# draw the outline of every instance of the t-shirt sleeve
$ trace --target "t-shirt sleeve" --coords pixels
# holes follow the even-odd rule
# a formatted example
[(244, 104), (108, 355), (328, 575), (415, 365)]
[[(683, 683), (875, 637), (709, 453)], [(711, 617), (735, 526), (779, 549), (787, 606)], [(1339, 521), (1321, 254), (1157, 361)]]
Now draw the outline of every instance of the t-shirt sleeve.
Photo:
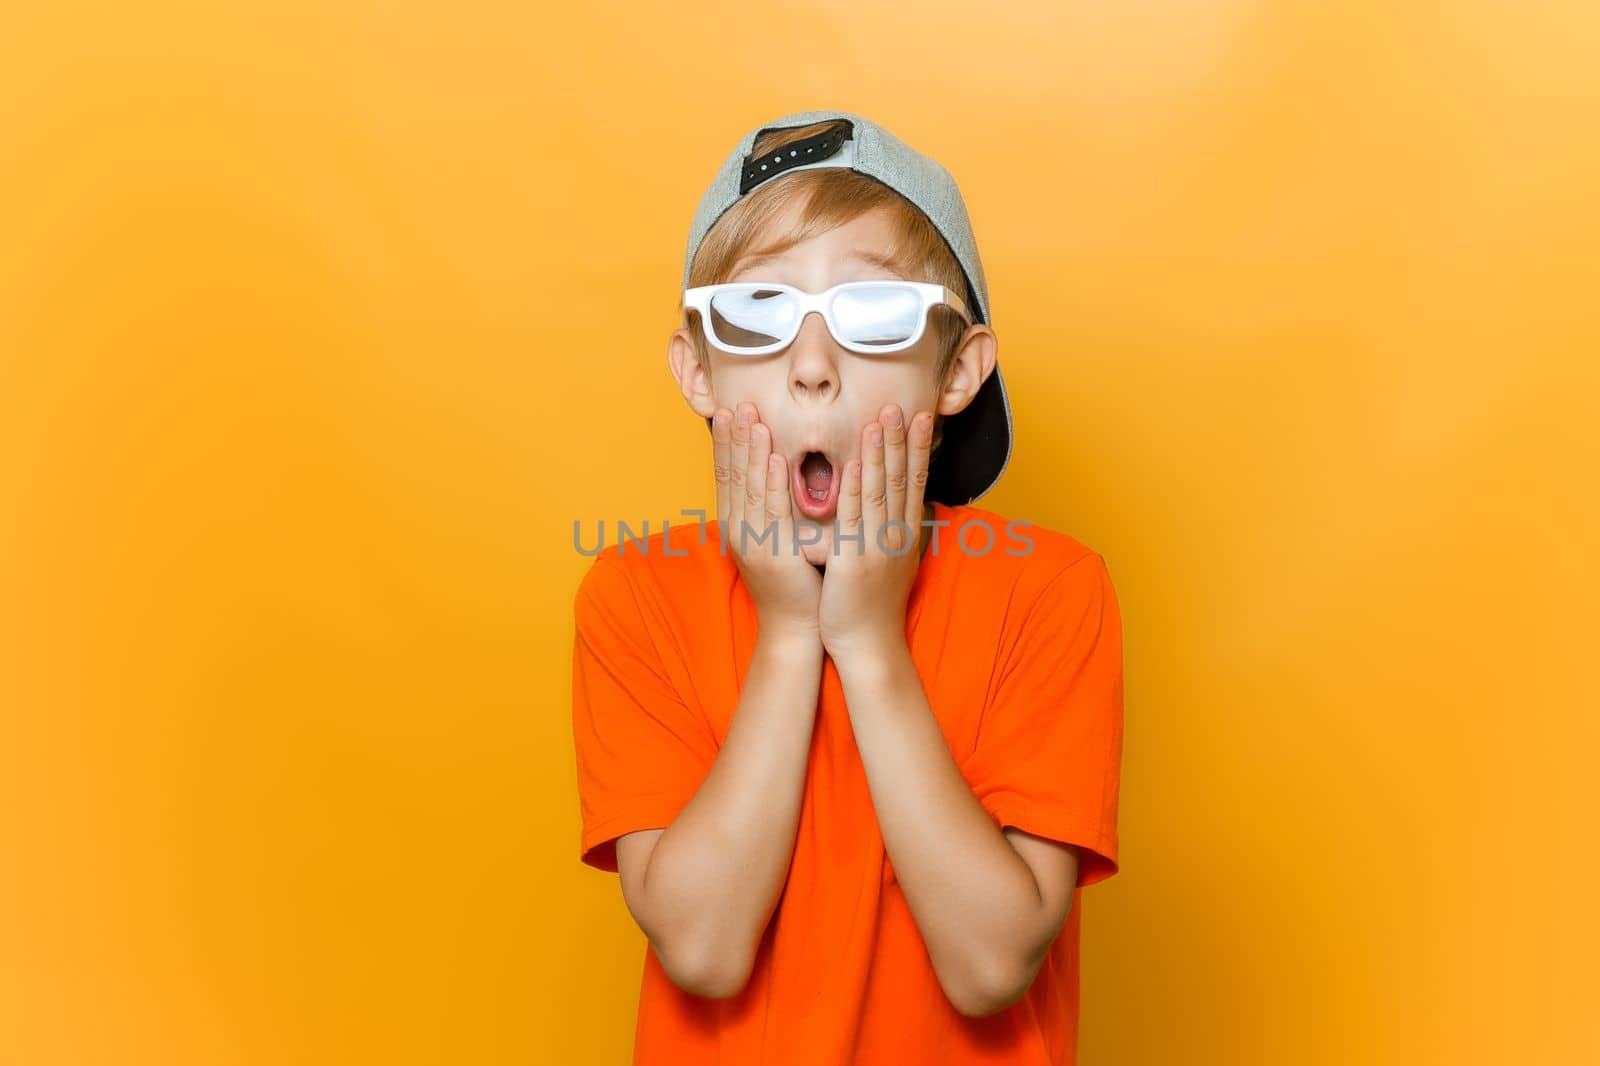
[(1078, 886), (1090, 885), (1112, 876), (1118, 869), (1116, 822), (1121, 762), (1123, 694), (1121, 618), (1113, 587), (1102, 556), (1090, 551), (1047, 580), (1028, 609), (1003, 658), (993, 696), (980, 721), (976, 746), (962, 768), (979, 801), (1001, 827), (1013, 826), (1034, 835), (1076, 845), (1080, 852)]
[(624, 565), (614, 557), (599, 556), (582, 581), (574, 601), (575, 632), (572, 674), (572, 717), (581, 817), (580, 860), (597, 869), (616, 872), (615, 839), (630, 832), (668, 826), (702, 783), (715, 757), (718, 746), (708, 722), (683, 701), (665, 664), (673, 643), (639, 594)]

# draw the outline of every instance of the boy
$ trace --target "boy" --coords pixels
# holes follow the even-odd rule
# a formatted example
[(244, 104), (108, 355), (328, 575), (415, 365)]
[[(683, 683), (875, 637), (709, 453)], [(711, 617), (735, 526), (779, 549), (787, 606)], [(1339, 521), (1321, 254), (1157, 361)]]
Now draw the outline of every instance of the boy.
[(1122, 725), (1121, 617), (1104, 559), (1072, 538), (970, 505), (998, 479), (1010, 455), (1011, 426), (981, 265), (961, 195), (945, 169), (857, 114), (809, 110), (749, 131), (721, 168), (693, 220), (685, 267), (684, 326), (670, 337), (668, 365), (687, 403), (711, 428), (718, 515), (710, 528), (689, 523), (598, 555), (576, 594), (573, 716), (585, 864), (619, 874), (625, 904), (648, 939), (635, 1037), (635, 1064), (1071, 1064), (1076, 1058), (1080, 889), (1115, 874)]

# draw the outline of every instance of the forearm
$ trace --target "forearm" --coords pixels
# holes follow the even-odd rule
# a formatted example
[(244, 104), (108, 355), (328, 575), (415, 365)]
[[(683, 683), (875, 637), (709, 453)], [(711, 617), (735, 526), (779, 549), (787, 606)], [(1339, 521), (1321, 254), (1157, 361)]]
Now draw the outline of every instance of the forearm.
[(758, 635), (745, 682), (724, 743), (699, 788), (655, 844), (643, 879), (651, 917), (651, 939), (670, 949), (707, 986), (731, 995), (743, 986), (757, 946), (781, 894), (792, 857), (822, 670), (822, 650), (814, 635), (774, 632)]
[(1034, 874), (972, 792), (950, 751), (924, 693), (909, 652), (901, 643), (837, 664), (879, 825), (900, 885), (944, 990), (955, 1005), (967, 1012), (985, 1012), (1021, 984), (1020, 972), (1035, 963), (1044, 907)]

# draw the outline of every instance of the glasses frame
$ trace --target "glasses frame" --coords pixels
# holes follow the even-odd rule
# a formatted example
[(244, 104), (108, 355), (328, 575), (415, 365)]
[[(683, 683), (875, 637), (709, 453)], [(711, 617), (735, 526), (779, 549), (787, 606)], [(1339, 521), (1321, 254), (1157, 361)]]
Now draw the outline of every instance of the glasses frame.
[[(756, 281), (731, 282), (687, 288), (683, 295), (685, 317), (690, 310), (698, 311), (705, 336), (718, 349), (734, 356), (761, 356), (784, 349), (794, 342), (807, 315), (813, 311), (820, 311), (835, 342), (850, 351), (869, 355), (890, 354), (906, 350), (919, 342), (926, 331), (930, 311), (934, 306), (949, 305), (970, 325), (973, 321), (965, 302), (947, 287), (938, 283), (875, 279), (840, 283), (816, 294), (784, 283)], [(909, 288), (921, 295), (922, 303), (917, 327), (910, 339), (891, 345), (862, 345), (842, 339), (833, 317), (832, 304), (840, 290), (887, 286)], [(710, 301), (716, 293), (734, 290), (780, 290), (793, 294), (800, 305), (791, 334), (770, 344), (755, 347), (739, 346), (730, 347), (717, 337), (710, 312)]]

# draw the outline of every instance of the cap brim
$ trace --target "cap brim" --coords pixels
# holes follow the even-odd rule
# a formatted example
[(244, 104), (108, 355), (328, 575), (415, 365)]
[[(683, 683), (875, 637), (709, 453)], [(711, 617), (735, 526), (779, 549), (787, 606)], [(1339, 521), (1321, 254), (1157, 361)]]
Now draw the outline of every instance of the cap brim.
[(967, 504), (988, 492), (998, 480), (1008, 463), (1013, 438), (1008, 399), (1000, 369), (997, 364), (971, 403), (958, 414), (944, 418), (941, 444), (931, 463), (924, 498), (951, 506)]

